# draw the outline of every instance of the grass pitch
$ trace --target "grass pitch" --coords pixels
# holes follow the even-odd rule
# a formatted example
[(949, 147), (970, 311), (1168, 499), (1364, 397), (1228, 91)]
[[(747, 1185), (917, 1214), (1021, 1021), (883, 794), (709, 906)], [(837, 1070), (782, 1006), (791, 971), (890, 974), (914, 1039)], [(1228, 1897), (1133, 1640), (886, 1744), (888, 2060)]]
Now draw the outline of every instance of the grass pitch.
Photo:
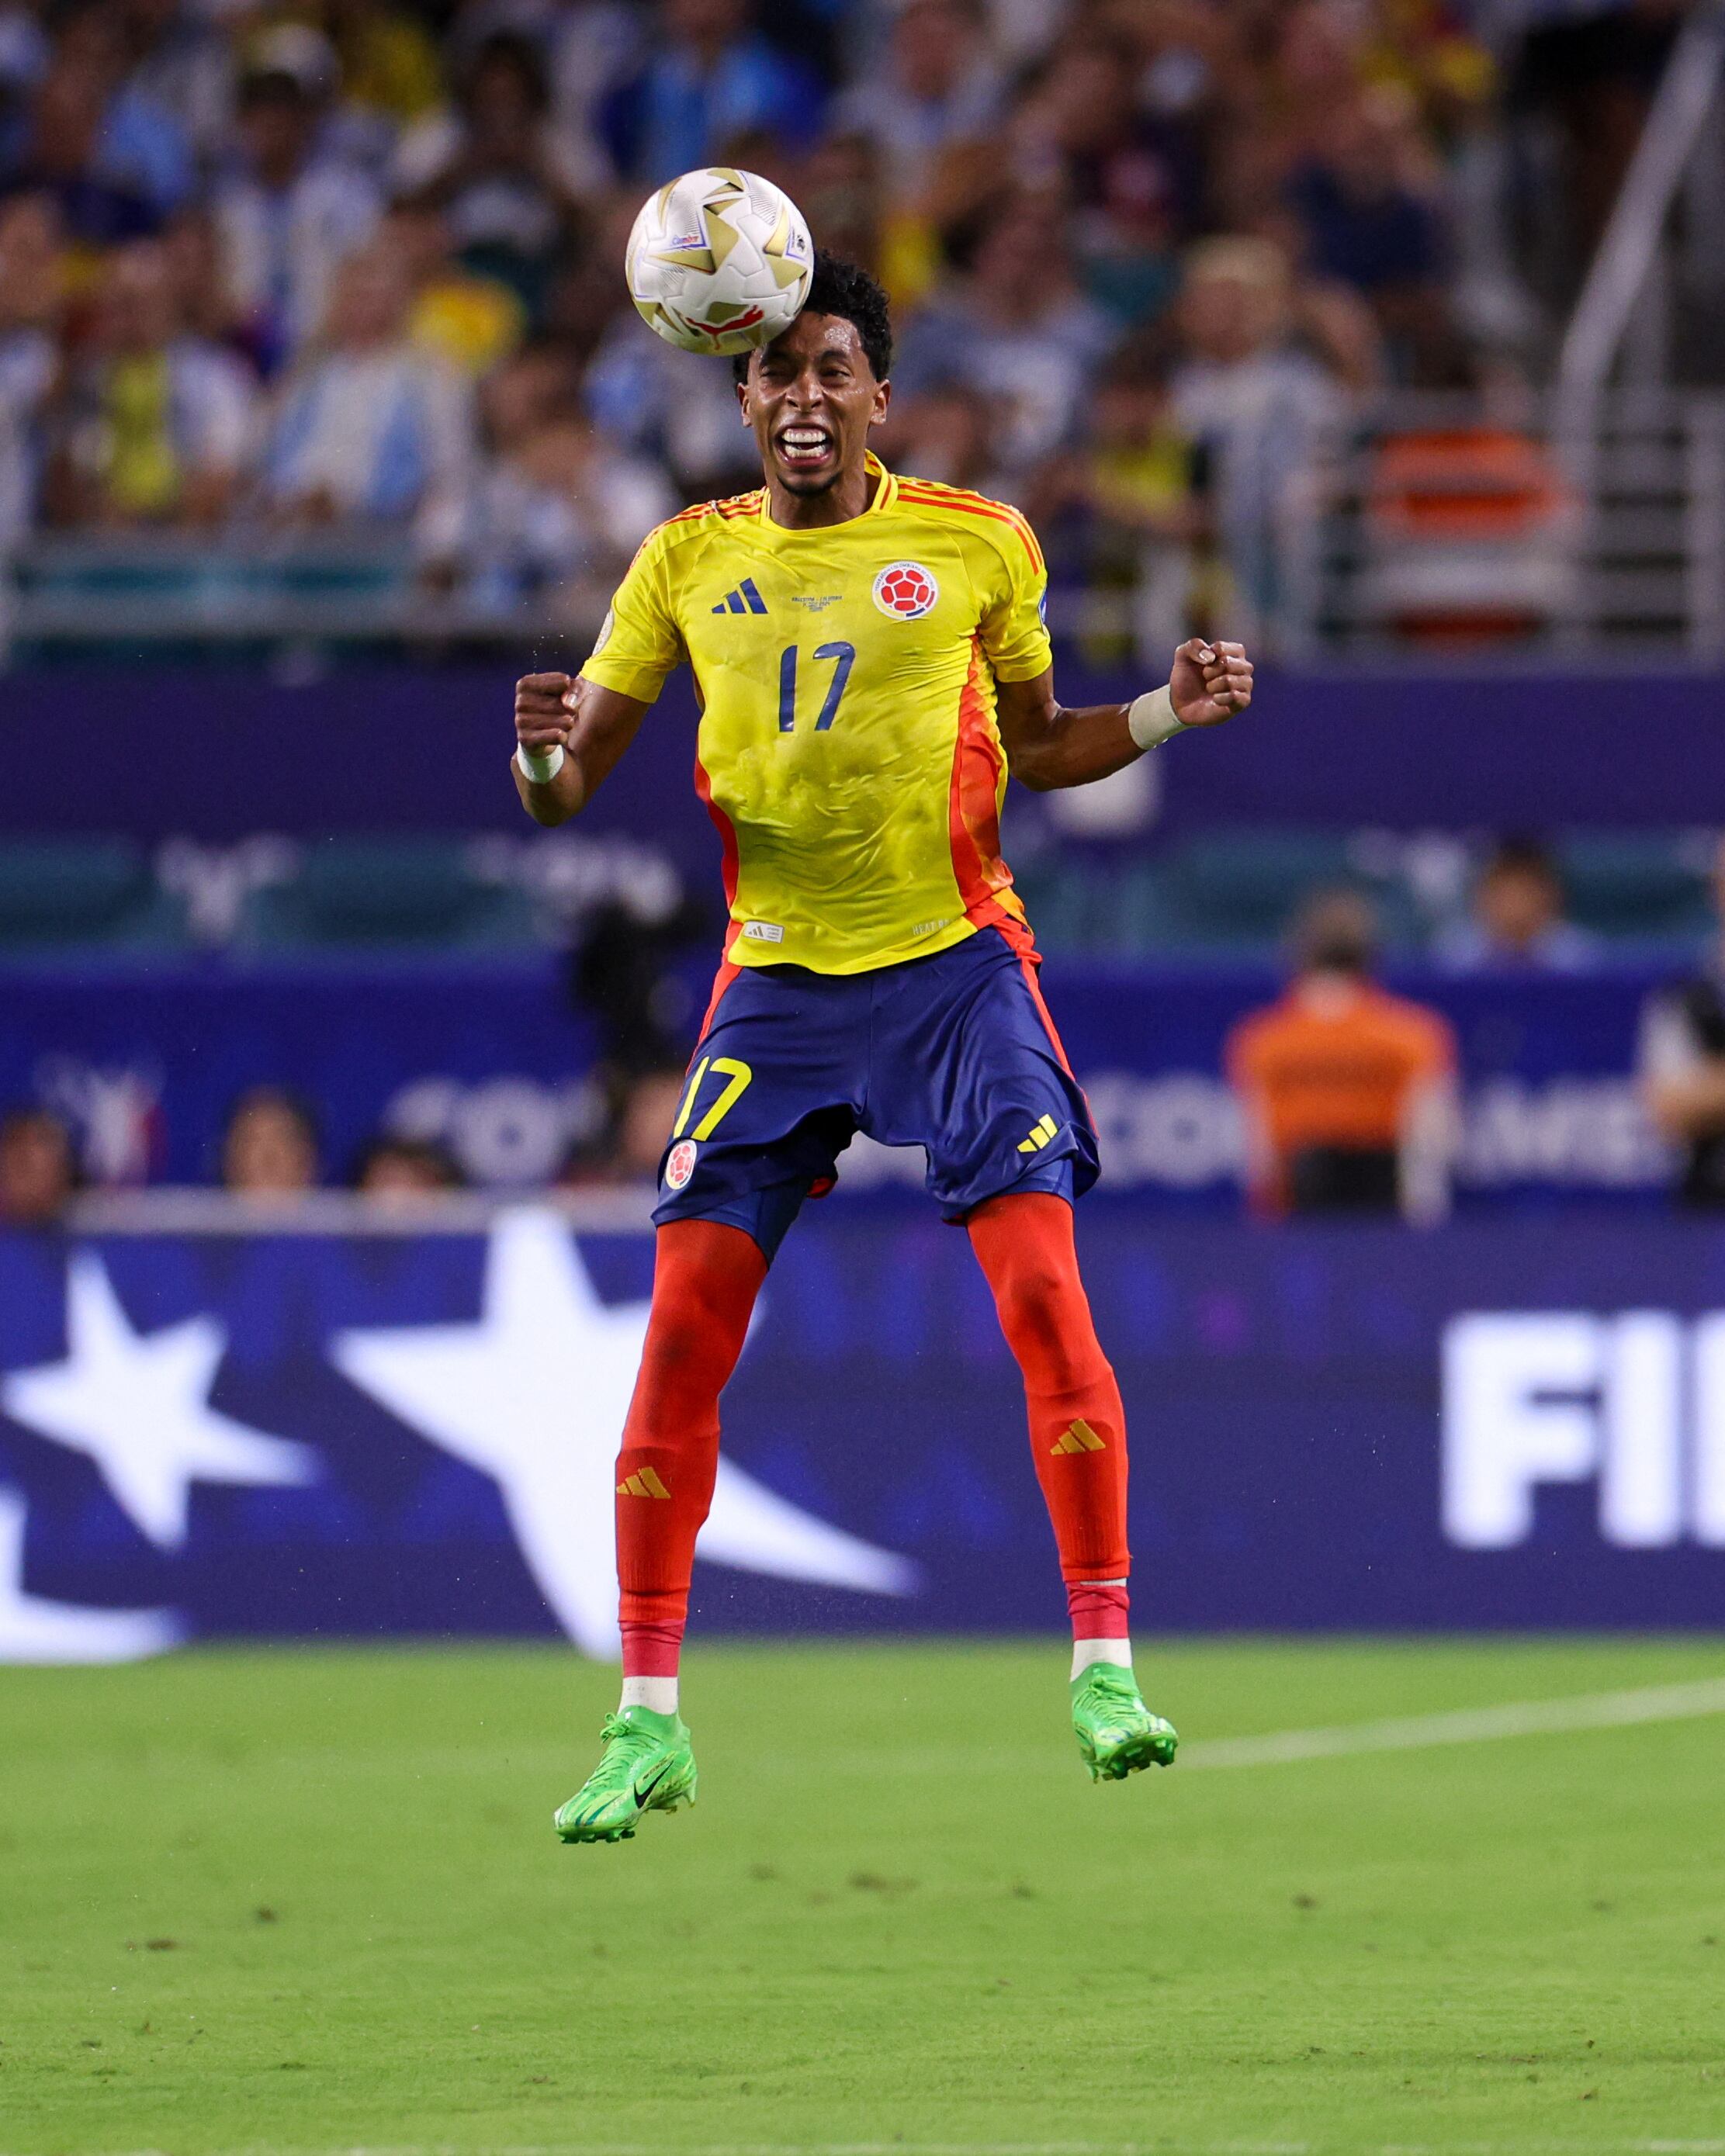
[[(1040, 1645), (694, 1650), (685, 1686), (704, 1779), (701, 1804), (616, 1847), (560, 1848), (549, 1817), (588, 1768), (614, 1676), (552, 1650), (204, 1651), (125, 1671), (0, 1671), (0, 2151), (533, 2149), (1098, 2145), (1542, 2152), (1725, 2141), (1725, 1717), (1088, 1784), (1065, 1727), (1063, 1650)], [(1204, 1739), (1722, 1676), (1725, 1645), (1698, 1644), (1150, 1644), (1139, 1653), (1147, 1694)]]

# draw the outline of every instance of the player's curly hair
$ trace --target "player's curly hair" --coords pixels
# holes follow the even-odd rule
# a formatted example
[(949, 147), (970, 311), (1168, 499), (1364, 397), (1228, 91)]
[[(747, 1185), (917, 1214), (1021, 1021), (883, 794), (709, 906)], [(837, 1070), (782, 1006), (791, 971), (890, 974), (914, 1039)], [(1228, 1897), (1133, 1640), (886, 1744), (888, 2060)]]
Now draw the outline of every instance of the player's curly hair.
[[(894, 352), (888, 297), (883, 287), (865, 268), (817, 249), (810, 286), (803, 311), (835, 316), (852, 321), (877, 382), (888, 379)], [(746, 380), (751, 353), (735, 355), (732, 371), (738, 383)]]

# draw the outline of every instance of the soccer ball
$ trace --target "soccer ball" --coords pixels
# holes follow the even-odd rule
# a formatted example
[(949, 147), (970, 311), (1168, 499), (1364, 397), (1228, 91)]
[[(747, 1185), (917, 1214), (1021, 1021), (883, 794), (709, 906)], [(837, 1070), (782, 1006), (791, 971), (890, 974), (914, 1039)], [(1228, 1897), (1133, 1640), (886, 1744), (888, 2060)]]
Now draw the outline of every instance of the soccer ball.
[(787, 329), (804, 305), (813, 275), (814, 249), (803, 217), (785, 193), (760, 176), (728, 167), (691, 171), (661, 188), (644, 205), (633, 227), (626, 252), (626, 275), (632, 301), (649, 327), (669, 342), (684, 351), (732, 356), (767, 344)]

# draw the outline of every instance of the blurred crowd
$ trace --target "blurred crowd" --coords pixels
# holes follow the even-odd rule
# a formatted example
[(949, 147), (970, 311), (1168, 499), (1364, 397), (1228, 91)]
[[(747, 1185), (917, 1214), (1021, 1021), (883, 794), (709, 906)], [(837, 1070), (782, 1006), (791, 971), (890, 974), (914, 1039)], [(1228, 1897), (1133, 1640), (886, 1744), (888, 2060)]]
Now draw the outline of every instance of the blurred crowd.
[[(1343, 888), (1314, 893), (1292, 927), (1289, 982), (1280, 999), (1238, 1022), (1224, 1050), (1227, 1074), (1242, 1113), (1247, 1199), (1260, 1215), (1377, 1214), (1430, 1224), (1447, 1214), (1461, 1136), (1461, 1054), (1454, 1028), (1440, 1011), (1388, 989), (1378, 978), (1381, 933), (1369, 902), (1358, 891)], [(1725, 841), (1714, 853), (1710, 883), (1717, 930), (1698, 968), (1647, 996), (1632, 1051), (1641, 1110), (1674, 1162), (1673, 1194), (1684, 1207), (1714, 1213), (1725, 1206)], [(1480, 867), (1468, 913), (1433, 954), (1447, 970), (1532, 978), (1586, 971), (1601, 955), (1598, 941), (1566, 916), (1566, 893), (1557, 861), (1534, 837), (1507, 835)]]
[[(1381, 384), (1450, 388), (1533, 372), (1633, 146), (1680, 0), (0, 0), (0, 553), (32, 530), (386, 533), (410, 549), (424, 585), (479, 611), (592, 604), (649, 525), (685, 502), (755, 482), (725, 367), (670, 352), (634, 320), (620, 274), (625, 232), (649, 188), (693, 165), (737, 162), (788, 187), (822, 244), (873, 266), (894, 298), (901, 342), (886, 461), (1015, 499), (1046, 529), (1056, 575), (1139, 593), (1154, 639), (1219, 619), (1271, 630), (1286, 601), (1283, 535), (1304, 525), (1338, 434)], [(1515, 141), (1537, 147), (1531, 267), (1517, 268)]]
[[(264, 1084), (244, 1091), (228, 1111), (211, 1181), (234, 1199), (280, 1209), (321, 1190), (347, 1190), (387, 1214), (462, 1192), (470, 1183), (451, 1150), (439, 1142), (388, 1130), (372, 1136), (349, 1163), (331, 1158), (323, 1141), (316, 1105), (290, 1087)], [(636, 1070), (603, 1067), (593, 1075), (598, 1118), (591, 1135), (571, 1148), (553, 1184), (557, 1190), (588, 1194), (608, 1189), (651, 1191), (685, 1082), (680, 1065), (662, 1065)], [(29, 1102), (0, 1111), (0, 1229), (44, 1229), (58, 1224), (86, 1184), (74, 1132), (65, 1117), (51, 1108)]]

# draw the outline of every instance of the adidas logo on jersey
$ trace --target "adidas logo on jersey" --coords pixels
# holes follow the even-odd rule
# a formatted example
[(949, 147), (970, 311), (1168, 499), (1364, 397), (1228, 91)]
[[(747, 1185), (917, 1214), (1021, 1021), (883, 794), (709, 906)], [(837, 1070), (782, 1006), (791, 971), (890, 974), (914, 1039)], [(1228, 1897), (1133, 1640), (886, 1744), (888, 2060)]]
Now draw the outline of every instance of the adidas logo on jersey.
[(1077, 1419), (1069, 1425), (1050, 1447), (1051, 1455), (1073, 1455), (1098, 1451), (1106, 1449), (1105, 1441), (1086, 1420)]
[(745, 578), (739, 586), (730, 592), (724, 599), (712, 607), (711, 610), (715, 614), (728, 613), (739, 615), (747, 613), (763, 616), (768, 610), (752, 578)]
[(1022, 1153), (1031, 1153), (1045, 1148), (1058, 1136), (1058, 1127), (1050, 1115), (1045, 1114), (1032, 1129), (1026, 1139), (1019, 1142), (1016, 1149)]

